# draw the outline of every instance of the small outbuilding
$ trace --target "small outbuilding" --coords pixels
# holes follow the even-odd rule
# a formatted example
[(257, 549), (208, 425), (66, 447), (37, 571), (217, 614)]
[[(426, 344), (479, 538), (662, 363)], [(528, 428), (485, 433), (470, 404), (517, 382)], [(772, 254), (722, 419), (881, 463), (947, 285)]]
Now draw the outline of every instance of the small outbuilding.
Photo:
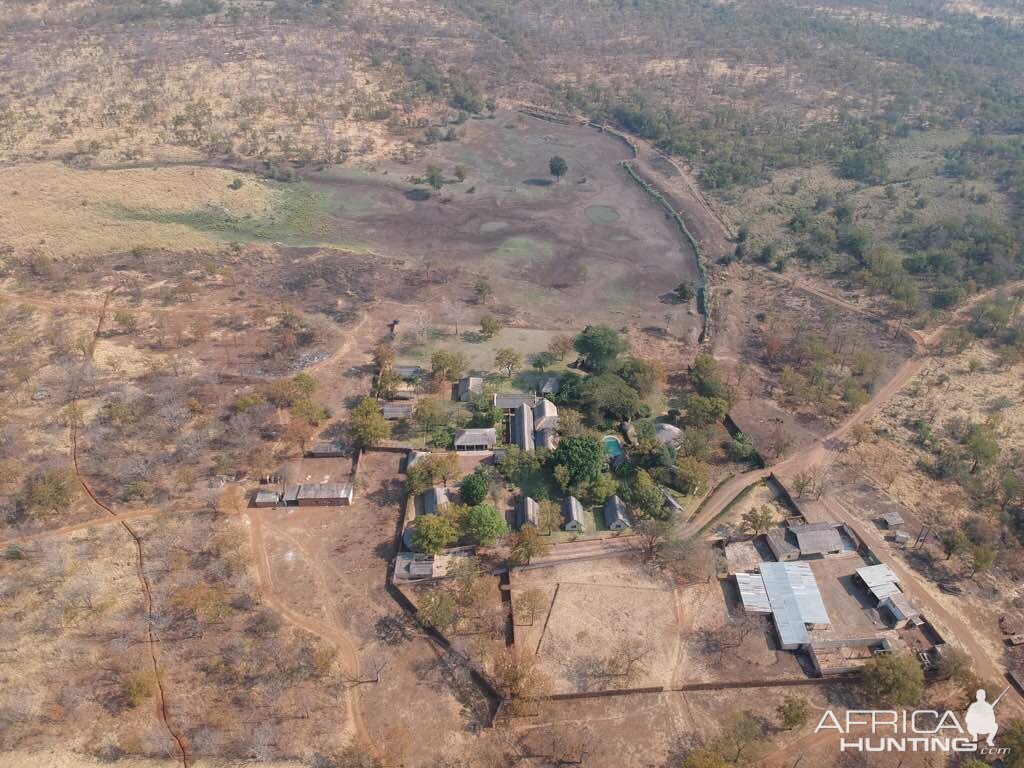
[(812, 557), (821, 557), (842, 552), (843, 545), (837, 524), (829, 522), (821, 522), (795, 526), (791, 529), (796, 539), (801, 558)]
[(605, 524), (608, 529), (614, 531), (621, 531), (631, 527), (625, 504), (618, 495), (614, 495), (607, 498), (603, 510)]
[(281, 493), (275, 491), (259, 490), (254, 494), (253, 501), (253, 506), (260, 508), (273, 507), (278, 506), (281, 502)]
[(493, 397), (493, 404), (504, 411), (508, 414), (513, 414), (519, 406), (526, 404), (531, 410), (537, 403), (538, 399), (536, 395), (530, 393), (514, 392), (506, 392), (504, 393), (495, 393)]
[(382, 414), (385, 419), (392, 421), (402, 419), (411, 419), (413, 415), (413, 411), (414, 405), (410, 402), (390, 402), (382, 404)]
[(538, 388), (539, 394), (543, 396), (548, 395), (556, 395), (560, 390), (560, 377), (556, 376), (550, 376), (543, 380)]
[(516, 522), (517, 528), (521, 529), (526, 525), (530, 525), (536, 527), (539, 525), (538, 503), (532, 498), (527, 496), (522, 496), (519, 500), (516, 511)]
[(458, 401), (463, 402), (468, 402), (483, 393), (484, 379), (481, 377), (475, 377), (471, 376), (462, 378), (458, 383), (456, 389), (456, 393)]
[(562, 503), (563, 529), (567, 531), (582, 532), (584, 529), (583, 514), (584, 514), (582, 505), (578, 499), (572, 495), (564, 499)]
[(353, 488), (350, 484), (336, 483), (321, 483), (317, 484), (302, 484), (299, 488), (296, 498), (297, 506), (335, 506), (350, 505), (353, 497)]
[(881, 515), (880, 519), (884, 527), (891, 530), (899, 530), (904, 524), (904, 519), (897, 511), (890, 511)]
[(472, 428), (456, 430), (454, 441), (454, 446), (457, 451), (483, 451), (492, 450), (497, 443), (496, 432), (495, 428)]
[(341, 444), (335, 441), (319, 441), (312, 446), (307, 455), (312, 458), (331, 458), (343, 456), (343, 450)]
[(431, 515), (436, 514), (442, 509), (449, 505), (450, 501), (446, 489), (442, 486), (435, 486), (423, 493), (422, 500), (422, 509), (421, 514), (426, 515)]
[(879, 608), (887, 611), (892, 618), (894, 628), (903, 628), (912, 623), (917, 623), (920, 619), (920, 613), (912, 604), (905, 593), (898, 591), (889, 595), (879, 603)]

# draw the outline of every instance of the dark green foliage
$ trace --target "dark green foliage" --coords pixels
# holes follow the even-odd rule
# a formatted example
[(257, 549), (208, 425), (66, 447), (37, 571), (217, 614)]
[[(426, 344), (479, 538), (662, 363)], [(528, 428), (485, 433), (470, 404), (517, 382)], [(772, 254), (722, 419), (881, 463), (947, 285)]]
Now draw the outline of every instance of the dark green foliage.
[(618, 332), (606, 326), (597, 326), (587, 325), (574, 341), (575, 349), (586, 358), (587, 363), (596, 371), (606, 370), (615, 362), (616, 358), (628, 349), (628, 345)]
[(563, 438), (551, 457), (551, 464), (555, 466), (563, 466), (567, 468), (570, 484), (575, 486), (591, 484), (602, 473), (607, 465), (608, 457), (600, 440), (594, 437), (584, 435)]
[(489, 481), (485, 473), (478, 470), (464, 478), (460, 484), (460, 495), (462, 503), (472, 506), (480, 504), (486, 499), (489, 491)]
[(603, 415), (616, 419), (630, 419), (640, 412), (642, 403), (637, 391), (618, 375), (610, 373), (591, 375), (580, 384), (580, 402), (597, 421)]

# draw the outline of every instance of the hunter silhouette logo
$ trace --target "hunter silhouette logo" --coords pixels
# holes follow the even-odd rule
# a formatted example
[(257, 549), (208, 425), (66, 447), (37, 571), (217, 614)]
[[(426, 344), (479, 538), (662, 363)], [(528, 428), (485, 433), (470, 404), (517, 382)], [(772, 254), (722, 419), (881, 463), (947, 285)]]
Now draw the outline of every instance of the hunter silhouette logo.
[(977, 689), (976, 694), (976, 700), (969, 706), (965, 718), (966, 727), (972, 739), (977, 742), (980, 735), (987, 735), (986, 742), (989, 747), (994, 746), (993, 739), (998, 729), (994, 709), (1008, 689), (1007, 687), (991, 705), (986, 700), (987, 695), (985, 689)]
[(848, 710), (838, 716), (829, 709), (824, 713), (814, 733), (833, 730), (838, 734), (840, 751), (880, 752), (914, 752), (975, 753), (991, 755), (1006, 755), (1010, 749), (994, 746), (994, 738), (998, 731), (995, 708), (1009, 689), (1008, 686), (993, 702), (988, 702), (986, 691), (979, 689), (961, 721), (956, 712), (948, 710)]

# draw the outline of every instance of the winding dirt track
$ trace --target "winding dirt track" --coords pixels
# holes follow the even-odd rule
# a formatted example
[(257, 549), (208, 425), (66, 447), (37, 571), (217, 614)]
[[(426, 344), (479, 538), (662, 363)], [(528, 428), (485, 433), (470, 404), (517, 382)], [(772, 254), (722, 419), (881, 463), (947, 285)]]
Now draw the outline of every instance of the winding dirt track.
[(190, 768), (192, 762), (186, 741), (179, 731), (173, 726), (168, 715), (167, 695), (160, 668), (158, 653), (159, 639), (154, 630), (154, 600), (150, 583), (145, 571), (145, 562), (141, 539), (123, 516), (117, 515), (113, 509), (97, 498), (81, 472), (78, 459), (77, 426), (72, 419), (70, 430), (72, 462), (75, 474), (82, 488), (93, 504), (105, 512), (125, 530), (132, 540), (136, 554), (136, 570), (145, 601), (147, 616), (147, 644), (157, 691), (156, 707), (158, 719), (176, 745), (183, 768)]

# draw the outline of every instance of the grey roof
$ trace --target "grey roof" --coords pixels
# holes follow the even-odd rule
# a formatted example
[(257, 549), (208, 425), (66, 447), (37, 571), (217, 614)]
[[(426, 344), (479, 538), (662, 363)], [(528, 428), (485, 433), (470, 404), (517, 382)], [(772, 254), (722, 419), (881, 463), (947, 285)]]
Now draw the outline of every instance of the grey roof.
[(886, 583), (898, 583), (899, 579), (889, 566), (883, 562), (875, 565), (867, 566), (862, 567), (856, 570), (856, 574), (864, 583), (869, 588), (882, 585)]
[(771, 609), (764, 581), (760, 574), (742, 573), (735, 574), (742, 604), (745, 610), (749, 612), (762, 613), (770, 613)]
[(382, 413), (385, 419), (391, 420), (405, 418), (411, 418), (413, 414), (413, 403), (405, 402), (407, 403), (385, 403), (382, 407)]
[(308, 499), (335, 499), (344, 498), (351, 499), (353, 492), (352, 486), (348, 484), (338, 483), (323, 483), (315, 484), (307, 483), (300, 486), (297, 496), (297, 500)]
[(283, 496), (283, 500), (285, 503), (294, 501), (297, 499), (301, 486), (296, 484), (297, 485), (292, 485), (286, 486)]
[(890, 511), (883, 514), (880, 518), (890, 527), (896, 527), (901, 526), (905, 523), (903, 518), (897, 511)]
[(423, 493), (422, 502), (422, 514), (427, 515), (435, 514), (449, 504), (449, 500), (446, 489), (442, 486), (435, 486)]
[(406, 465), (406, 472), (417, 463), (430, 453), (426, 451), (409, 450), (407, 454)]
[(471, 447), (480, 446), (493, 447), (497, 441), (495, 428), (473, 428), (457, 430), (455, 434), (454, 443), (455, 447)]
[(493, 399), (494, 405), (505, 410), (514, 410), (524, 403), (529, 405), (532, 408), (536, 403), (538, 398), (534, 394), (518, 392), (507, 392), (505, 393), (495, 393)]
[(836, 523), (815, 523), (805, 525), (794, 526), (792, 530), (796, 538), (801, 555), (825, 554), (842, 550), (842, 541)]
[(538, 430), (550, 428), (557, 428), (558, 424), (558, 414), (557, 407), (550, 400), (544, 399), (540, 399), (533, 408), (534, 429)]
[(603, 510), (605, 524), (609, 529), (614, 530), (630, 526), (630, 522), (628, 516), (625, 504), (618, 495), (614, 495), (607, 498), (604, 505)]
[(880, 602), (895, 594), (900, 594), (899, 579), (887, 564), (881, 563), (875, 565), (862, 567), (856, 571), (858, 577), (862, 580), (876, 600)]
[(424, 370), (421, 366), (413, 364), (399, 364), (392, 367), (393, 372), (401, 378), (406, 379), (422, 376), (424, 374)]
[(469, 400), (474, 395), (480, 394), (483, 389), (483, 385), (484, 381), (482, 377), (471, 377), (463, 377), (458, 383), (457, 388), (457, 397), (459, 401), (464, 402)]
[(281, 501), (281, 496), (280, 492), (260, 490), (255, 493), (254, 502), (259, 504), (262, 503), (277, 503)]
[(555, 376), (551, 376), (546, 378), (539, 388), (539, 392), (544, 395), (549, 394), (557, 394), (560, 389), (560, 377)]
[(515, 443), (520, 449), (527, 450), (533, 450), (534, 446), (534, 433), (533, 410), (526, 403), (522, 403), (516, 408), (513, 423), (513, 439)]
[(664, 444), (675, 443), (682, 435), (682, 430), (671, 424), (661, 422), (655, 425), (655, 436), (657, 440)]
[(799, 553), (798, 547), (787, 538), (788, 529), (779, 527), (768, 530), (766, 535), (766, 539), (769, 546), (776, 558), (780, 560), (786, 559), (789, 557), (796, 557)]
[(913, 605), (904, 593), (898, 591), (888, 596), (878, 605), (885, 608), (899, 621), (911, 620), (919, 617), (920, 613)]
[(563, 499), (561, 511), (566, 526), (573, 522), (582, 528), (583, 522), (583, 507), (577, 498), (573, 496), (569, 496)]
[(788, 647), (806, 644), (810, 640), (806, 625), (828, 625), (830, 621), (810, 565), (804, 562), (786, 562), (782, 563), (761, 563), (760, 573), (764, 582), (774, 620), (782, 645)]
[(517, 516), (516, 520), (518, 529), (528, 524), (534, 526), (538, 526), (538, 504), (532, 497), (524, 496), (519, 499), (516, 512)]
[(321, 441), (314, 444), (309, 452), (312, 454), (319, 454), (342, 455), (342, 447), (338, 442), (332, 441)]

